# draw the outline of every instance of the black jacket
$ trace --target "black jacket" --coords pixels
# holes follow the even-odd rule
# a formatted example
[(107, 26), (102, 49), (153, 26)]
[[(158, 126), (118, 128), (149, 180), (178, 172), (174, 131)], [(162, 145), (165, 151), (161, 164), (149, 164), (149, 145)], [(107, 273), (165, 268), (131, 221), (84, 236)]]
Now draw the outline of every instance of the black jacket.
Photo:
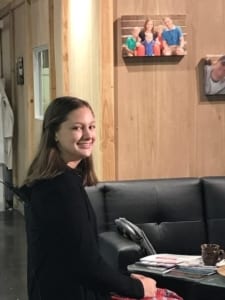
[(26, 196), (28, 200), (25, 205), (25, 212), (27, 236), (28, 254), (28, 288), (29, 300), (95, 300), (110, 299), (110, 293), (114, 292), (121, 295), (136, 298), (143, 298), (143, 287), (140, 281), (121, 274), (114, 270), (104, 261), (99, 252), (97, 238), (97, 229), (95, 215), (79, 176), (74, 170), (68, 169), (62, 174), (52, 179), (42, 180), (34, 184), (32, 187), (26, 188)]

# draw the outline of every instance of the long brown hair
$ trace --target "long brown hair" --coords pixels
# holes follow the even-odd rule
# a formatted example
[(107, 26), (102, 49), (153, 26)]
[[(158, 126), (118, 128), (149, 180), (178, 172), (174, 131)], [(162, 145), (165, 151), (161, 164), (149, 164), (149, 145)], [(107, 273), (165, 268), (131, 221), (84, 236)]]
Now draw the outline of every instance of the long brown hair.
[[(61, 97), (57, 98), (51, 102), (46, 111), (44, 117), (42, 128), (42, 132), (39, 146), (36, 155), (31, 164), (28, 170), (27, 176), (24, 183), (30, 185), (36, 181), (43, 179), (53, 178), (58, 175), (62, 173), (68, 167), (62, 159), (55, 140), (55, 134), (62, 122), (66, 121), (68, 114), (72, 111), (84, 107), (88, 107), (94, 116), (94, 113), (89, 103), (85, 101), (78, 98), (72, 97), (66, 96), (68, 97)], [(84, 185), (93, 185), (97, 183), (97, 177), (94, 170), (92, 155), (82, 160), (77, 167), (78, 171), (82, 176)]]
[(152, 24), (152, 27), (151, 32), (154, 33), (155, 32), (154, 27), (154, 23), (152, 19), (151, 18), (147, 18), (144, 23), (144, 31), (147, 31), (147, 25), (151, 20)]
[(155, 40), (157, 38), (158, 34), (156, 30), (155, 29), (154, 21), (150, 18), (147, 18), (144, 23), (143, 29), (142, 31), (144, 35), (143, 40), (145, 39), (145, 33), (147, 30), (147, 25), (151, 20), (152, 24), (152, 28), (151, 31), (153, 35), (153, 39)]

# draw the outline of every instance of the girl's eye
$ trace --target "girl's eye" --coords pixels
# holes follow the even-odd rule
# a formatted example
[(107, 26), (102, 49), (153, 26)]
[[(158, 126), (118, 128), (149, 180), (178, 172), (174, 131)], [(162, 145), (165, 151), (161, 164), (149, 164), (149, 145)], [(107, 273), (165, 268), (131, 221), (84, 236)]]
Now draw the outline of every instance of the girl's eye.
[[(73, 129), (71, 130), (80, 131), (84, 129), (84, 127), (82, 126), (75, 126), (71, 128)], [(89, 130), (94, 130), (96, 127), (96, 125), (91, 125), (87, 128), (89, 128)]]
[(71, 129), (76, 130), (81, 130), (83, 128), (80, 126), (75, 126)]

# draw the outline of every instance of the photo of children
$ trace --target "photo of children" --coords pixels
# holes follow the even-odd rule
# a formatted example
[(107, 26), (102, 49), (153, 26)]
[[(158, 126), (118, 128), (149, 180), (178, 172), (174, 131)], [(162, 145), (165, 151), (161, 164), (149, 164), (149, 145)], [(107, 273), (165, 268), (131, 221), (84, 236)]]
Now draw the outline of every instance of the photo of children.
[(122, 57), (131, 56), (178, 56), (187, 54), (186, 47), (186, 43), (184, 30), (186, 30), (185, 21), (185, 16), (174, 16), (174, 20), (172, 16), (154, 16), (150, 17), (142, 16), (122, 16), (121, 19), (122, 50)]
[(225, 55), (221, 55), (217, 57), (216, 56), (208, 57), (205, 59), (204, 72), (204, 90), (206, 95), (225, 95)]

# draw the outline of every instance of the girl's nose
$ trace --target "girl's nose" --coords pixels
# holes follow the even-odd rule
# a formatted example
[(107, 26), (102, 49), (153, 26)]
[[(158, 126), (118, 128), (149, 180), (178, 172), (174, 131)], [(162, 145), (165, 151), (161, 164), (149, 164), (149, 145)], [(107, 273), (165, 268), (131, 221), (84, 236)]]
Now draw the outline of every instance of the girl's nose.
[(84, 138), (89, 139), (92, 137), (91, 130), (88, 128), (84, 128), (83, 133)]

